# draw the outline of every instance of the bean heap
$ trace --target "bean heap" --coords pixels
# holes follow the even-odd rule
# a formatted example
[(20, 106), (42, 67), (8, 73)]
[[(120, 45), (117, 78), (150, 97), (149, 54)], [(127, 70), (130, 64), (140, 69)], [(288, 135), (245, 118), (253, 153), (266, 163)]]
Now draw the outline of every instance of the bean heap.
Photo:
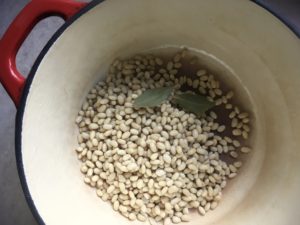
[[(225, 187), (229, 179), (234, 178), (242, 164), (239, 159), (240, 153), (248, 153), (252, 149), (242, 144), (242, 140), (247, 140), (250, 130), (248, 113), (242, 111), (232, 103), (233, 91), (223, 93), (218, 80), (206, 70), (200, 69), (192, 76), (185, 76), (179, 72), (187, 52), (183, 50), (167, 61), (153, 55), (140, 55), (124, 60), (115, 60), (110, 67), (106, 80), (98, 82), (94, 88), (90, 91), (76, 119), (79, 130), (78, 141), (79, 145), (76, 149), (78, 159), (82, 162), (81, 171), (84, 175), (84, 182), (97, 190), (96, 194), (104, 201), (109, 201), (114, 209), (130, 220), (161, 222), (165, 224), (189, 221), (189, 209), (196, 208), (202, 217), (209, 211), (215, 209), (222, 197), (222, 191)], [(199, 117), (178, 108), (168, 101), (155, 108), (137, 108), (133, 106), (134, 100), (145, 90), (166, 86), (175, 86), (179, 92), (183, 87), (194, 93), (205, 95), (210, 101), (214, 101), (217, 107), (223, 107), (228, 113), (229, 126), (218, 122), (218, 114), (212, 110)]]

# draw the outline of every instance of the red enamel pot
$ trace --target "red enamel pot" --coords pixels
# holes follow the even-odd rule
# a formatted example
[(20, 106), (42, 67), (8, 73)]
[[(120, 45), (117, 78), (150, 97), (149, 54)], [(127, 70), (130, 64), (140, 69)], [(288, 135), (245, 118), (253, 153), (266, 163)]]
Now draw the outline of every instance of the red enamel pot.
[[(109, 65), (117, 56), (126, 56), (153, 49), (186, 46), (198, 54), (211, 69), (224, 74), (225, 78), (237, 84), (237, 91), (241, 99), (251, 107), (255, 117), (253, 141), (253, 151), (238, 177), (230, 183), (218, 208), (204, 217), (192, 212), (192, 221), (186, 224), (243, 225), (294, 225), (299, 223), (300, 195), (300, 137), (300, 43), (295, 34), (273, 15), (251, 1), (229, 0), (225, 1), (215, 0), (151, 0), (109, 0), (105, 1), (97, 0), (88, 4), (67, 0), (32, 0), (18, 15), (0, 41), (0, 80), (18, 108), (16, 127), (16, 154), (20, 178), (27, 201), (39, 223), (52, 225), (73, 224), (142, 224), (138, 222), (130, 222), (113, 210), (109, 204), (98, 199), (93, 190), (83, 183), (74, 149), (76, 145), (76, 133), (75, 118), (88, 91), (97, 81), (104, 78)], [(15, 60), (18, 49), (36, 22), (50, 15), (58, 15), (66, 19), (66, 23), (59, 29), (41, 52), (26, 80), (17, 70)]]

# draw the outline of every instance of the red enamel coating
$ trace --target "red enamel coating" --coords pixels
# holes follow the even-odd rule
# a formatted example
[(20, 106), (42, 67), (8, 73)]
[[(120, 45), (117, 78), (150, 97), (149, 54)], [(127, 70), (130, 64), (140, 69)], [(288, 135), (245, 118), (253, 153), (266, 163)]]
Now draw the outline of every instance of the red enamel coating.
[(41, 20), (49, 16), (55, 15), (60, 16), (66, 20), (73, 16), (77, 12), (84, 6), (88, 3), (76, 2), (72, 0), (31, 0), (24, 8), (10, 25), (6, 32), (0, 41), (0, 81), (12, 99), (16, 106), (18, 106), (21, 96), (22, 92), (25, 82), (25, 78), (21, 75), (17, 69), (16, 64), (16, 55), (21, 45), (34, 26)]

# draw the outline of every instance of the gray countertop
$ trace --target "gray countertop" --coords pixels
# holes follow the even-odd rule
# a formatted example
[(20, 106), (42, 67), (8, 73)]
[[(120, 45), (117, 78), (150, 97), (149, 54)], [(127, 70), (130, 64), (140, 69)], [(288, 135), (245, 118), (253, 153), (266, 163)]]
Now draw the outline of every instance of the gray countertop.
[[(14, 144), (14, 132), (16, 109), (14, 105), (3, 88), (0, 83), (0, 170), (0, 225), (32, 225), (37, 224), (32, 215), (26, 203), (20, 184), (16, 167)], [(26, 40), (18, 54), (17, 59), (17, 64), (18, 68), (22, 74), (27, 75), (35, 59), (43, 47), (58, 27), (64, 23), (62, 19), (55, 17), (51, 17), (51, 18), (44, 20), (37, 25), (34, 30)], [(285, 15), (292, 24), (300, 29), (300, 0), (260, 0), (259, 2), (267, 4), (274, 8), (278, 12)], [(1, 38), (10, 23), (17, 14), (26, 4), (30, 0), (0, 0), (0, 36)]]

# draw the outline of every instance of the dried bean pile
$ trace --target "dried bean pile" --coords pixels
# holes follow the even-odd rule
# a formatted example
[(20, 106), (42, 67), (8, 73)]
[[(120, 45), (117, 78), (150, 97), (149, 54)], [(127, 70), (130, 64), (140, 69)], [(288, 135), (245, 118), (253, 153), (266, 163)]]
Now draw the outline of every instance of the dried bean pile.
[[(222, 197), (222, 191), (226, 186), (228, 180), (235, 177), (242, 163), (239, 159), (241, 153), (248, 153), (252, 149), (242, 144), (248, 138), (250, 130), (250, 121), (248, 113), (242, 111), (232, 103), (233, 91), (224, 93), (219, 80), (202, 68), (190, 77), (179, 73), (187, 51), (183, 50), (167, 61), (153, 55), (140, 55), (124, 60), (117, 60), (111, 64), (106, 81), (101, 81), (89, 92), (76, 120), (79, 129), (77, 154), (82, 163), (81, 170), (84, 176), (84, 182), (94, 188), (98, 196), (104, 201), (109, 201), (114, 209), (130, 220), (151, 221), (162, 222), (166, 225), (171, 222), (178, 223), (190, 220), (189, 215), (189, 209), (197, 208), (199, 213), (204, 216), (207, 212), (216, 208)], [(228, 113), (229, 124), (218, 124), (218, 114), (213, 109), (199, 117), (176, 107), (169, 100), (155, 108), (137, 108), (133, 106), (134, 100), (145, 90), (166, 86), (174, 86), (178, 92), (183, 88), (195, 93), (204, 95), (218, 107), (223, 107)]]

